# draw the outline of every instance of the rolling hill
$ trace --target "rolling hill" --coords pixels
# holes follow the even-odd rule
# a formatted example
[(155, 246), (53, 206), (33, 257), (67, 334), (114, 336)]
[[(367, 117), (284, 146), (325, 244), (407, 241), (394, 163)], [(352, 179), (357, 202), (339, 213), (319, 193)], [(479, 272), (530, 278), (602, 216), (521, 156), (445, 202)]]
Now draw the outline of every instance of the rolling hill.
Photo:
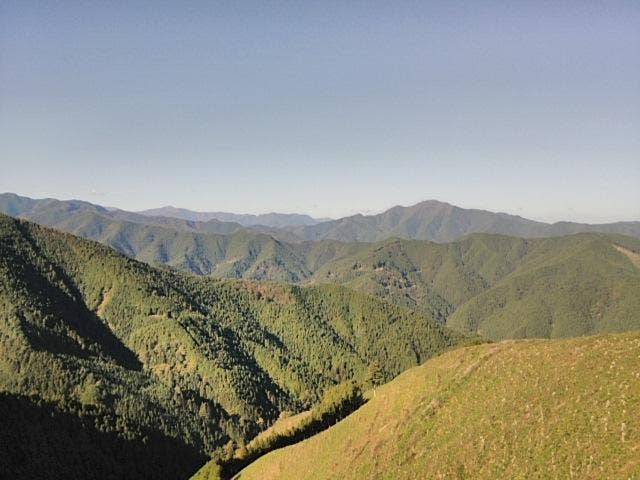
[(312, 282), (333, 282), (380, 297), (397, 304), (428, 312), (454, 329), (496, 340), (511, 338), (553, 338), (622, 331), (640, 328), (640, 318), (634, 313), (640, 310), (640, 268), (633, 262), (640, 251), (640, 240), (620, 235), (584, 234), (529, 240), (494, 235), (476, 234), (459, 241), (447, 244), (399, 240), (364, 245), (322, 266), (312, 276)]
[(331, 240), (312, 242), (285, 242), (263, 233), (237, 226), (223, 234), (208, 232), (204, 224), (169, 218), (151, 219), (159, 223), (139, 223), (141, 215), (107, 209), (82, 202), (37, 201), (5, 194), (5, 208), (42, 221), (48, 217), (55, 227), (106, 244), (131, 257), (151, 264), (219, 278), (242, 278), (252, 280), (271, 280), (308, 285), (335, 283), (426, 314), (459, 330), (472, 334), (478, 333), (493, 339), (539, 337), (549, 338), (619, 331), (637, 327), (636, 320), (628, 314), (638, 307), (638, 270), (623, 249), (632, 255), (640, 253), (640, 240), (619, 235), (590, 233), (556, 237), (527, 239), (487, 234), (474, 234), (454, 242), (441, 244), (425, 241), (391, 239), (373, 243), (348, 243)]
[[(184, 479), (203, 463), (205, 457), (228, 443), (243, 443), (277, 419), (282, 411), (298, 411), (315, 403), (326, 388), (344, 380), (362, 378), (372, 362), (381, 365), (387, 380), (459, 341), (461, 337), (427, 316), (336, 285), (307, 287), (243, 281), (223, 281), (155, 269), (96, 243), (0, 214), (0, 408), (3, 413), (2, 444), (13, 446), (0, 452), (1, 470), (15, 478), (47, 470), (52, 478), (104, 478), (131, 467), (139, 478), (157, 478), (157, 474)], [(23, 460), (40, 450), (52, 453), (31, 464)], [(93, 450), (127, 453), (116, 466), (113, 454), (94, 455)], [(74, 450), (75, 439), (83, 439), (83, 448)]]
[[(513, 341), (456, 349), (407, 371), (388, 384), (377, 389), (368, 403), (336, 425), (305, 441), (270, 453), (254, 462), (234, 477), (238, 480), (302, 479), (359, 479), (472, 478), (476, 479), (513, 478), (637, 478), (640, 474), (640, 400), (640, 333), (633, 333), (555, 341)], [(205, 479), (213, 470), (206, 467), (194, 478)]]
[(407, 239), (426, 240), (440, 243), (453, 241), (473, 233), (491, 233), (526, 238), (558, 236), (584, 232), (617, 233), (640, 237), (640, 221), (634, 221), (592, 225), (572, 222), (561, 222), (550, 224), (526, 219), (518, 216), (475, 209), (465, 209), (434, 200), (429, 200), (409, 207), (397, 206), (376, 215), (356, 215), (313, 225), (290, 227), (286, 229), (302, 239), (315, 241), (325, 239), (330, 239), (348, 242), (373, 242), (395, 237)]
[(80, 201), (59, 201), (52, 199), (36, 200), (10, 193), (1, 193), (0, 198), (0, 212), (52, 226), (80, 210), (97, 210), (115, 220), (122, 220), (145, 224), (154, 224), (192, 231), (228, 234), (243, 228), (267, 234), (279, 240), (292, 243), (304, 241), (335, 240), (346, 242), (376, 242), (396, 237), (404, 239), (426, 240), (441, 243), (454, 241), (473, 233), (487, 233), (529, 238), (561, 236), (578, 233), (617, 233), (640, 238), (640, 221), (619, 222), (606, 224), (587, 224), (572, 222), (559, 222), (551, 224), (529, 220), (518, 216), (475, 209), (465, 209), (434, 200), (425, 201), (409, 207), (397, 206), (376, 215), (356, 215), (335, 220), (321, 221), (297, 215), (269, 214), (265, 217), (229, 214), (201, 213), (168, 207), (137, 213), (103, 207)]

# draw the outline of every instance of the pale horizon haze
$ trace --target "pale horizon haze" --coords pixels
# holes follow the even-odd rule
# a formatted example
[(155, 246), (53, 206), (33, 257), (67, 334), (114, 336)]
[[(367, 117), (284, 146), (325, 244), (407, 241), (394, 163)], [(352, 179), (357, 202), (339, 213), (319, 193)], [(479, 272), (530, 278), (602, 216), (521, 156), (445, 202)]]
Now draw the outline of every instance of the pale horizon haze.
[(640, 219), (640, 3), (631, 1), (501, 2), (422, 1), (354, 2), (48, 2), (8, 0), (0, 5), (0, 191), (38, 198), (80, 199), (128, 210), (140, 210), (169, 205), (201, 211), (305, 213), (319, 218), (378, 213), (388, 208), (434, 199), (462, 207), (500, 211), (546, 222), (565, 220), (594, 223)]

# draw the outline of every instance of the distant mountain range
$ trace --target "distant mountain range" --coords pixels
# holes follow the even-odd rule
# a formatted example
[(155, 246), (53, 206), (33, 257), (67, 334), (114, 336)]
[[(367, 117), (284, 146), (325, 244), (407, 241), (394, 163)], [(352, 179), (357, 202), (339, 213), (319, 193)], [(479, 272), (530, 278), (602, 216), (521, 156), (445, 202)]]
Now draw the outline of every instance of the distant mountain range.
[(249, 214), (239, 214), (224, 212), (202, 212), (168, 206), (159, 208), (146, 210), (138, 212), (143, 215), (155, 217), (171, 217), (185, 220), (205, 222), (212, 220), (237, 223), (243, 226), (260, 226), (280, 228), (296, 226), (309, 226), (326, 221), (331, 220), (326, 218), (320, 219), (316, 219), (308, 215), (300, 214), (293, 214), (271, 213), (257, 215)]
[(517, 216), (474, 209), (465, 209), (434, 200), (430, 200), (408, 207), (397, 206), (377, 215), (357, 215), (311, 225), (288, 227), (288, 231), (305, 240), (333, 239), (348, 242), (373, 242), (395, 237), (408, 239), (427, 240), (441, 243), (453, 241), (472, 233), (492, 233), (527, 238), (556, 236), (586, 232), (619, 233), (640, 237), (640, 221), (619, 222), (606, 224), (586, 224), (571, 222), (560, 222), (551, 224), (530, 220)]
[(426, 240), (441, 243), (453, 241), (473, 233), (491, 233), (527, 238), (549, 237), (588, 232), (615, 233), (640, 237), (640, 221), (631, 221), (602, 224), (588, 224), (572, 222), (543, 223), (513, 215), (474, 209), (465, 209), (434, 200), (425, 201), (409, 207), (397, 206), (377, 215), (358, 215), (332, 220), (315, 219), (307, 215), (274, 213), (261, 215), (246, 215), (218, 212), (198, 212), (171, 207), (165, 207), (136, 213), (117, 209), (111, 209), (79, 200), (63, 201), (52, 199), (33, 199), (10, 193), (0, 194), (0, 212), (28, 219), (40, 223), (55, 226), (68, 221), (70, 216), (89, 211), (114, 220), (161, 226), (187, 231), (213, 233), (228, 235), (244, 229), (267, 234), (278, 240), (292, 242), (335, 240), (346, 242), (374, 242), (396, 237), (405, 239)]

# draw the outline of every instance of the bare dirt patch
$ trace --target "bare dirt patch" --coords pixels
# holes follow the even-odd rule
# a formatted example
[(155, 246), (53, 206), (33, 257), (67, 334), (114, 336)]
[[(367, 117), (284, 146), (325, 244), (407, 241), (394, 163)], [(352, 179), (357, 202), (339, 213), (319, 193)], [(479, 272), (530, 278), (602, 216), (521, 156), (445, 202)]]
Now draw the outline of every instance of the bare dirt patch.
[(112, 289), (110, 289), (105, 292), (104, 290), (102, 294), (102, 299), (100, 303), (97, 307), (96, 310), (96, 314), (101, 318), (102, 318), (107, 307), (112, 297)]
[(631, 250), (621, 246), (617, 245), (613, 245), (615, 249), (629, 258), (630, 261), (638, 268), (640, 268), (640, 253)]

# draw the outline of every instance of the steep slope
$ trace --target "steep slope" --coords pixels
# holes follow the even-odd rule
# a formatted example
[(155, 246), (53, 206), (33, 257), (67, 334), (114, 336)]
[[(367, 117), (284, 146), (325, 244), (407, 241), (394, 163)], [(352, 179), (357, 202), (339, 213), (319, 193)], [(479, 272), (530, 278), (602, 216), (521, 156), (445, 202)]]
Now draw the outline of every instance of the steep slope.
[(447, 325), (460, 331), (477, 333), (492, 339), (519, 338), (553, 338), (640, 329), (640, 270), (630, 257), (640, 251), (640, 241), (628, 237), (596, 234), (580, 234), (574, 236), (546, 239), (529, 242), (527, 255), (516, 269), (483, 292), (461, 305), (447, 320)]
[[(13, 211), (25, 209), (38, 219), (42, 215), (55, 219), (56, 227), (108, 245), (133, 258), (155, 265), (166, 265), (179, 270), (216, 277), (282, 281), (306, 285), (335, 283), (426, 314), (459, 330), (473, 334), (478, 333), (494, 339), (544, 337), (549, 338), (625, 330), (637, 326), (627, 313), (638, 307), (638, 272), (628, 258), (640, 252), (640, 241), (628, 237), (590, 233), (559, 237), (527, 239), (487, 234), (474, 234), (454, 242), (441, 244), (425, 241), (391, 239), (373, 243), (348, 243), (331, 240), (312, 242), (285, 242), (255, 231), (241, 228), (228, 235), (207, 232), (205, 225), (174, 219), (159, 219), (160, 224), (138, 224), (140, 215), (108, 211), (100, 207), (80, 202), (36, 201), (18, 197), (11, 203)], [(627, 244), (627, 253), (619, 248)]]
[(239, 480), (300, 479), (350, 479), (375, 478), (394, 479), (437, 478), (576, 478), (589, 479), (612, 478), (635, 478), (640, 475), (640, 380), (640, 334), (635, 333), (557, 341), (514, 341), (458, 349), (444, 354), (408, 371), (376, 391), (370, 401), (354, 413), (328, 430), (300, 443), (271, 453), (253, 463), (237, 476)]
[[(80, 418), (77, 426), (92, 424), (98, 432), (85, 432), (92, 439), (109, 432), (115, 449), (124, 442), (151, 443), (164, 463), (153, 465), (154, 453), (136, 467), (148, 478), (164, 465), (173, 478), (187, 475), (209, 453), (230, 441), (243, 442), (274, 421), (283, 410), (298, 410), (314, 403), (328, 386), (350, 378), (361, 378), (372, 361), (382, 365), (388, 379), (458, 341), (458, 337), (428, 317), (334, 285), (305, 288), (284, 285), (214, 280), (154, 269), (95, 243), (0, 214), (0, 390), (10, 394), (8, 405), (29, 404), (44, 402), (44, 409)], [(2, 467), (7, 472), (22, 472), (19, 455)], [(88, 476), (86, 459), (74, 476)], [(43, 435), (31, 429), (26, 442)], [(32, 451), (36, 446), (29, 444), (19, 451)], [(4, 431), (2, 441), (15, 437)]]
[(431, 200), (407, 207), (397, 206), (377, 215), (356, 215), (313, 225), (290, 227), (286, 229), (303, 239), (315, 241), (325, 239), (331, 239), (349, 242), (374, 242), (394, 237), (440, 242), (450, 242), (472, 233), (487, 233), (507, 235), (527, 238), (556, 236), (582, 232), (618, 233), (640, 237), (640, 222), (620, 222), (608, 224), (592, 225), (569, 222), (561, 222), (554, 224), (533, 221), (517, 216), (474, 209), (464, 209), (440, 201)]

